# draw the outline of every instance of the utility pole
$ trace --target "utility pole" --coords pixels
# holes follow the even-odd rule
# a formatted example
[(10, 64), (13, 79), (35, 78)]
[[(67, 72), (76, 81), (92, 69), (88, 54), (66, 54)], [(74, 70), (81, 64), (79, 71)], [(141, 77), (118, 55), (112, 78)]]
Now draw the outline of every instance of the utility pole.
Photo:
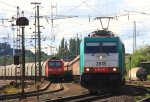
[(131, 65), (131, 57), (129, 57), (130, 65), (130, 84), (131, 82), (131, 68), (132, 70)]
[(53, 8), (55, 8), (56, 10), (56, 14), (57, 16), (57, 3), (54, 7), (52, 4), (52, 1), (51, 4), (51, 24), (52, 22), (51, 27), (51, 37), (52, 41), (51, 39), (52, 43), (55, 39), (54, 30), (54, 23), (53, 12)]
[(40, 28), (40, 24), (39, 17), (40, 19), (39, 14), (39, 6), (37, 6), (37, 16), (38, 30), (38, 54), (39, 68), (39, 81), (41, 81), (42, 74), (41, 61), (41, 41)]
[(133, 24), (133, 54), (136, 49), (136, 21), (134, 21)]
[(13, 39), (13, 57), (15, 54), (15, 39), (14, 41), (15, 35), (15, 28), (12, 26)]
[(36, 56), (36, 28), (37, 22), (36, 24), (37, 19), (36, 21), (37, 16), (36, 18), (37, 14), (36, 16), (36, 6), (42, 4), (38, 2), (33, 2), (30, 4), (34, 4), (35, 6), (35, 21), (34, 26), (35, 24), (35, 29), (34, 34), (35, 32), (35, 83), (36, 85), (37, 76), (37, 72), (36, 59), (37, 59)]
[(5, 46), (4, 50), (5, 48), (5, 53), (4, 51), (5, 55), (5, 81), (6, 79), (6, 41), (4, 46)]
[(6, 80), (6, 45), (7, 41), (6, 43), (5, 40), (8, 38), (6, 37), (2, 38), (4, 39), (4, 45), (3, 49), (4, 47), (4, 56), (5, 54), (4, 60), (4, 64), (5, 68), (4, 73), (4, 80)]

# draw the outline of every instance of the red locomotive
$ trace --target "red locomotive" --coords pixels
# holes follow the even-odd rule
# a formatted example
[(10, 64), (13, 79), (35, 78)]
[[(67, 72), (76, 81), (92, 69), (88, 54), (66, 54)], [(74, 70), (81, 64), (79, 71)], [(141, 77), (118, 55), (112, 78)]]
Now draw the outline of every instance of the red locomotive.
[(67, 81), (71, 81), (72, 79), (72, 68), (68, 67), (69, 62), (66, 62), (61, 59), (55, 58), (56, 57), (49, 59), (48, 59), (45, 66), (45, 78), (52, 81), (59, 81), (57, 80), (63, 81), (61, 80)]
[(46, 78), (51, 79), (53, 79), (60, 78), (58, 79), (63, 78), (64, 74), (64, 61), (61, 59), (48, 59), (46, 63), (45, 74)]

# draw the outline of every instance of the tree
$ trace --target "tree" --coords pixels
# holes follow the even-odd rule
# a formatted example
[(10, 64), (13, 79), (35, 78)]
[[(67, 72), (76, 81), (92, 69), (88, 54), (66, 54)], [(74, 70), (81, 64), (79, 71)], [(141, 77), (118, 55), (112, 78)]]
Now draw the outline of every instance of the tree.
[(58, 53), (57, 52), (56, 56), (65, 60), (66, 59), (70, 59), (70, 60), (77, 56), (78, 55), (79, 55), (80, 48), (80, 44), (81, 40), (79, 38), (75, 39), (76, 38), (72, 39), (74, 38), (69, 39), (69, 49), (68, 46), (67, 40), (66, 42), (64, 38), (62, 38), (62, 39), (59, 46)]
[[(141, 47), (135, 51), (132, 55), (128, 55), (131, 57), (131, 67), (136, 67), (141, 66), (141, 62), (146, 62), (150, 60), (150, 47), (148, 46), (143, 46), (145, 47)], [(130, 63), (128, 59), (126, 66), (127, 70), (131, 69), (130, 68)]]
[(76, 40), (71, 38), (69, 41), (70, 44), (69, 45), (70, 54), (72, 55), (76, 55), (76, 48), (77, 44), (76, 46)]
[(81, 54), (80, 53), (80, 45), (81, 41), (78, 37), (77, 39), (77, 43), (76, 41), (77, 47), (76, 46), (77, 50), (77, 55)]
[(61, 48), (65, 48), (64, 43), (64, 38), (63, 36), (61, 43), (61, 47), (60, 45)]
[(68, 46), (66, 45), (68, 45), (67, 42), (68, 41), (65, 41), (65, 45), (64, 49), (67, 50), (68, 50)]

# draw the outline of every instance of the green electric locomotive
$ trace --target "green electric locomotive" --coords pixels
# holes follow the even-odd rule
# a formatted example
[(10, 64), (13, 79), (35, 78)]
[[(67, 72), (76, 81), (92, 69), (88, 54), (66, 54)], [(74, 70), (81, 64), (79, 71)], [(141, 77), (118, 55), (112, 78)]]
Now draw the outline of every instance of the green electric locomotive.
[(80, 45), (80, 81), (82, 86), (86, 88), (91, 92), (103, 91), (108, 90), (118, 91), (125, 82), (124, 74), (125, 64), (125, 50), (123, 42), (121, 41), (119, 37), (113, 36), (115, 35), (111, 32), (107, 30), (101, 30), (93, 32), (93, 34), (88, 36), (83, 39)]

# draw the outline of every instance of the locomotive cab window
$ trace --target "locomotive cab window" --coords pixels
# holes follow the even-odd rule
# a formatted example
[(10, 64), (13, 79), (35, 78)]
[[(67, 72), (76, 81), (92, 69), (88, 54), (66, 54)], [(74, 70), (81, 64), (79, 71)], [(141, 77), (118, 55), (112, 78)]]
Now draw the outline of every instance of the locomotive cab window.
[(85, 53), (117, 53), (117, 46), (116, 42), (86, 42), (85, 47)]
[(56, 62), (55, 65), (57, 66), (61, 66), (62, 65), (61, 62)]
[(48, 65), (52, 67), (60, 67), (62, 65), (61, 62), (49, 62)]
[(117, 47), (115, 42), (102, 42), (102, 53), (117, 53)]
[(85, 45), (85, 53), (99, 53), (100, 49), (100, 43), (98, 42), (87, 42)]

